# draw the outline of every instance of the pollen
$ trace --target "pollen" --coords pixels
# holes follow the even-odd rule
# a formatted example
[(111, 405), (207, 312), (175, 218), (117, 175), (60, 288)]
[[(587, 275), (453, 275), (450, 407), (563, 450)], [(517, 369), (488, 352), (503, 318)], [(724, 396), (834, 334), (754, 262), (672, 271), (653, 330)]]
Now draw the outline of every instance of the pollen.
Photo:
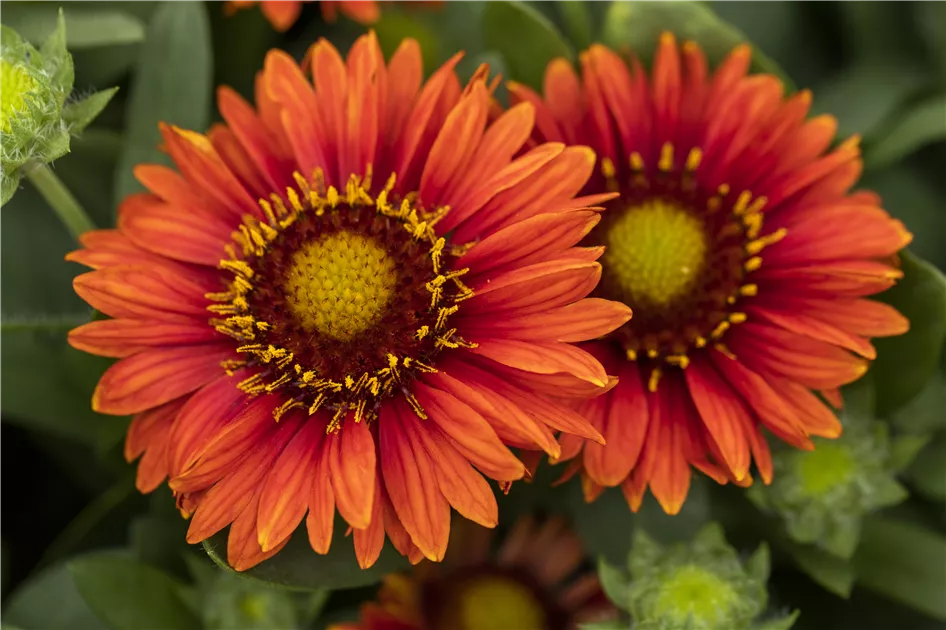
[(660, 308), (669, 306), (692, 289), (706, 263), (707, 241), (703, 220), (674, 201), (657, 198), (647, 200), (626, 210), (610, 227), (604, 239), (607, 248), (602, 260), (611, 273), (614, 280), (624, 290), (630, 303), (637, 305), (650, 305)]
[(2, 93), (0, 93), (0, 129), (8, 133), (11, 129), (11, 122), (16, 113), (23, 110), (26, 106), (29, 95), (37, 86), (37, 82), (31, 77), (27, 71), (3, 59), (0, 63), (0, 85), (2, 85)]
[(395, 290), (397, 277), (394, 261), (378, 243), (369, 237), (347, 231), (340, 231), (306, 244), (294, 253), (286, 279), (285, 288), (288, 308), (303, 328), (340, 341), (350, 341), (379, 321)]

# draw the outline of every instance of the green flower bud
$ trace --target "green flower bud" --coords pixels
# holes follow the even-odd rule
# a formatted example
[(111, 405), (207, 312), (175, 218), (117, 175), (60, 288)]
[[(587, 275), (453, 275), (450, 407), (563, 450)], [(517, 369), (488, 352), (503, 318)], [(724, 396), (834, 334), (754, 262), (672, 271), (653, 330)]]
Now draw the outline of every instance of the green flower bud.
[(601, 581), (607, 595), (618, 607), (630, 613), (637, 630), (716, 630), (723, 628), (734, 630), (776, 630), (791, 627), (797, 614), (759, 622), (767, 606), (766, 584), (769, 572), (769, 552), (764, 543), (745, 563), (725, 539), (721, 527), (710, 523), (688, 544), (679, 544), (669, 548), (661, 547), (640, 529), (636, 531), (632, 550), (628, 561), (629, 580), (618, 570), (602, 562), (600, 569)]
[(0, 101), (0, 161), (2, 165), (2, 193), (0, 203), (6, 203), (16, 190), (23, 169), (33, 164), (43, 164), (51, 162), (69, 151), (70, 135), (81, 132), (102, 110), (118, 88), (99, 92), (77, 102), (69, 101), (74, 79), (72, 59), (65, 46), (65, 23), (60, 10), (57, 28), (38, 50), (7, 26), (0, 26)]
[(916, 445), (891, 443), (886, 425), (880, 422), (868, 422), (846, 414), (844, 432), (838, 439), (828, 441), (816, 438), (814, 451), (782, 450), (773, 453), (774, 480), (770, 486), (754, 485), (748, 492), (749, 498), (765, 511), (780, 514), (791, 538), (798, 542), (812, 544), (839, 557), (848, 558), (854, 553), (860, 538), (862, 516), (871, 512), (903, 501), (908, 495), (907, 490), (895, 480), (896, 471), (916, 454)]

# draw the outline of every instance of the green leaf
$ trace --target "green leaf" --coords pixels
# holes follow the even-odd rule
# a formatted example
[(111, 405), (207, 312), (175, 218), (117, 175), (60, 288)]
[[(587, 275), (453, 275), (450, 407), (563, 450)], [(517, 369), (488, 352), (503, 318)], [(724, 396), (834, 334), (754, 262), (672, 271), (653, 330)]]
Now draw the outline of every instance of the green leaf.
[(912, 524), (878, 517), (865, 521), (861, 545), (854, 559), (858, 583), (940, 620), (946, 621), (946, 600), (943, 596), (943, 586), (946, 582), (946, 539), (943, 535)]
[(849, 562), (820, 550), (812, 546), (792, 543), (786, 543), (785, 546), (800, 569), (816, 582), (829, 591), (844, 598), (849, 597), (854, 583), (855, 576), (853, 568)]
[(298, 620), (291, 592), (272, 588), (240, 577), (236, 574), (221, 572), (210, 589), (204, 593), (203, 606), (203, 626), (205, 630), (269, 630), (275, 628), (299, 628)]
[(167, 575), (151, 567), (113, 553), (102, 552), (79, 557), (68, 564), (79, 591), (89, 606), (103, 621), (116, 630), (140, 630), (144, 628), (172, 628), (176, 630), (201, 629), (201, 622), (186, 608), (178, 592), (183, 586)]
[(603, 591), (610, 601), (621, 609), (627, 609), (629, 605), (629, 598), (628, 589), (630, 585), (628, 577), (622, 570), (617, 568), (601, 558), (598, 563), (598, 575)]
[(794, 624), (800, 615), (800, 611), (797, 610), (785, 616), (767, 620), (754, 625), (752, 630), (788, 630), (793, 627)]
[[(68, 29), (66, 36), (66, 44), (70, 50), (77, 50), (133, 43), (143, 41), (145, 34), (143, 22), (135, 16), (122, 11), (85, 7), (86, 3), (78, 4), (68, 3), (63, 9)], [(4, 6), (3, 23), (18, 31), (24, 39), (38, 45), (57, 26), (58, 6), (53, 3), (34, 3), (12, 2)]]
[[(915, 488), (917, 492), (935, 501), (946, 502), (946, 434), (941, 434), (921, 452), (907, 473), (907, 478)], [(941, 415), (946, 407), (940, 407)]]
[(903, 277), (896, 286), (879, 296), (881, 300), (895, 307), (910, 320), (910, 329), (905, 335), (875, 340), (878, 355), (871, 368), (871, 373), (876, 386), (878, 415), (884, 416), (895, 411), (919, 394), (938, 366), (946, 336), (946, 279), (941, 272), (928, 263), (906, 251), (901, 254)]
[(591, 44), (594, 37), (591, 17), (588, 3), (582, 0), (558, 0), (557, 6), (572, 42), (577, 49), (584, 50)]
[(887, 466), (890, 470), (898, 472), (905, 470), (912, 464), (920, 452), (930, 443), (931, 435), (902, 435), (891, 441), (891, 451), (890, 456), (887, 462)]
[(829, 114), (838, 119), (838, 137), (847, 137), (856, 133), (868, 138), (881, 129), (882, 123), (895, 113), (899, 107), (922, 85), (925, 76), (912, 65), (897, 60), (885, 58), (867, 61), (846, 69), (839, 74), (829, 78), (813, 89), (812, 115)]
[(940, 94), (924, 100), (912, 106), (905, 113), (898, 113), (893, 124), (875, 141), (866, 146), (864, 151), (865, 169), (879, 169), (896, 162), (925, 145), (946, 139), (946, 94)]
[(70, 126), (70, 133), (80, 133), (99, 115), (119, 89), (116, 87), (95, 93), (77, 102), (65, 104), (62, 114), (63, 120)]
[[(662, 32), (671, 31), (678, 40), (692, 40), (701, 46), (712, 67), (722, 61), (737, 45), (747, 42), (746, 35), (722, 20), (704, 3), (681, 0), (672, 2), (652, 2), (631, 0), (612, 2), (605, 19), (602, 37), (604, 43), (616, 49), (629, 48), (647, 64), (652, 60)], [(788, 90), (793, 90), (791, 81), (773, 60), (756, 48), (753, 51), (753, 71), (775, 74), (782, 80)]]
[(115, 198), (120, 199), (143, 188), (134, 179), (132, 169), (139, 163), (169, 163), (169, 159), (157, 150), (160, 142), (159, 121), (203, 132), (208, 127), (212, 90), (212, 65), (211, 40), (205, 4), (195, 2), (168, 2), (160, 5), (150, 21), (146, 38), (140, 54), (126, 114), (128, 121), (123, 149), (115, 182)]
[(763, 542), (749, 558), (746, 562), (745, 567), (748, 574), (756, 580), (763, 584), (767, 583), (769, 578), (771, 565), (771, 556), (769, 548), (767, 544)]
[(385, 10), (382, 14), (380, 21), (373, 26), (383, 53), (389, 60), (405, 38), (415, 39), (419, 44), (423, 59), (424, 68), (429, 72), (440, 64), (442, 59), (440, 47), (441, 42), (432, 25), (428, 25), (412, 16), (396, 10)]
[(5, 206), (7, 202), (11, 199), (16, 192), (19, 186), (20, 176), (19, 170), (15, 169), (9, 172), (4, 169), (0, 178), (0, 207)]
[(29, 630), (106, 630), (106, 626), (92, 612), (79, 593), (67, 565), (63, 563), (48, 568), (36, 574), (23, 583), (3, 602), (3, 623), (5, 628), (10, 624)]
[[(277, 555), (240, 574), (255, 580), (298, 590), (349, 589), (378, 583), (385, 574), (406, 568), (410, 564), (387, 542), (378, 560), (371, 568), (365, 570), (359, 569), (353, 548), (352, 538), (344, 536), (348, 526), (337, 517), (334, 528), (335, 534), (328, 555), (318, 555), (311, 548), (305, 530), (301, 528), (295, 532), (286, 546)], [(234, 572), (226, 561), (228, 529), (203, 542), (204, 548), (217, 565), (229, 571)]]
[(620, 620), (610, 620), (606, 621), (600, 621), (584, 623), (580, 623), (578, 627), (581, 630), (627, 630), (629, 626), (628, 622)]
[(898, 410), (890, 418), (891, 422), (903, 432), (920, 433), (946, 428), (946, 416), (943, 412), (946, 407), (946, 372), (941, 368), (935, 372), (919, 395)]
[(915, 32), (926, 46), (930, 60), (940, 73), (941, 83), (946, 83), (946, 38), (942, 37), (946, 29), (946, 4), (938, 2), (918, 2), (913, 7)]
[(520, 2), (496, 1), (486, 3), (483, 15), (482, 29), (487, 47), (499, 51), (503, 56), (512, 79), (541, 90), (546, 66), (553, 59), (558, 57), (573, 58), (572, 51), (552, 22), (535, 9)]

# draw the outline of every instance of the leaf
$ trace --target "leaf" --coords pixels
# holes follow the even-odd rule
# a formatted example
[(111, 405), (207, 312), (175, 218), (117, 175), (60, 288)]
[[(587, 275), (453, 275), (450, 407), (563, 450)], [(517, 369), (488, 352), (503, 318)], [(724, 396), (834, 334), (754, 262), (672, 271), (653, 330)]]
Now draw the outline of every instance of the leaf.
[(943, 586), (946, 582), (946, 539), (943, 535), (913, 524), (880, 517), (875, 517), (865, 521), (861, 545), (854, 559), (858, 583), (940, 620), (946, 621), (946, 600), (943, 596)]
[(100, 552), (79, 557), (68, 564), (79, 591), (89, 606), (103, 621), (116, 630), (140, 630), (144, 628), (172, 628), (176, 630), (201, 629), (201, 622), (186, 607), (178, 593), (182, 585), (167, 575), (151, 567), (114, 553)]
[(142, 189), (133, 176), (132, 169), (139, 163), (169, 163), (169, 159), (157, 150), (160, 142), (159, 121), (203, 132), (208, 127), (212, 88), (212, 58), (207, 10), (202, 2), (168, 2), (160, 5), (150, 21), (146, 39), (141, 50), (126, 112), (128, 122), (114, 187), (116, 199), (122, 199), (128, 194)]
[(598, 563), (598, 575), (603, 591), (610, 601), (616, 606), (625, 610), (629, 607), (629, 589), (630, 583), (627, 575), (621, 570), (611, 565), (602, 558)]
[(409, 38), (415, 39), (419, 44), (423, 59), (424, 68), (429, 72), (441, 64), (442, 56), (440, 48), (441, 41), (438, 33), (433, 30), (433, 25), (429, 26), (409, 15), (395, 10), (387, 10), (382, 13), (380, 21), (373, 26), (377, 36), (379, 44), (385, 57), (390, 59), (403, 40)]
[(18, 168), (8, 172), (5, 168), (0, 175), (0, 200), (0, 207), (5, 206), (9, 200), (13, 197), (19, 187), (20, 175)]
[(870, 369), (876, 387), (878, 415), (884, 416), (895, 411), (919, 394), (938, 366), (946, 335), (946, 279), (941, 272), (927, 262), (919, 259), (907, 250), (901, 253), (903, 277), (896, 286), (877, 297), (883, 301), (894, 306), (910, 320), (910, 329), (905, 335), (875, 340), (878, 356)]
[[(122, 11), (90, 8), (74, 4), (66, 4), (63, 9), (67, 26), (66, 45), (71, 50), (102, 47), (139, 42), (144, 39), (145, 33), (143, 22), (135, 16)], [(56, 26), (59, 7), (53, 3), (28, 3), (12, 2), (4, 6), (2, 22), (17, 31), (25, 39), (35, 44), (40, 44)]]
[(803, 545), (792, 543), (785, 543), (785, 547), (790, 553), (798, 567), (816, 582), (829, 591), (843, 598), (848, 598), (853, 587), (855, 576), (853, 568), (849, 562), (808, 545)]
[(10, 624), (29, 630), (106, 630), (106, 626), (99, 620), (85, 602), (77, 590), (71, 574), (65, 562), (48, 568), (36, 574), (23, 583), (5, 599), (3, 606), (3, 624), (5, 629)]
[(918, 455), (930, 442), (931, 436), (927, 434), (922, 435), (903, 435), (896, 438), (891, 442), (891, 450), (887, 465), (890, 470), (897, 472), (907, 469), (914, 461)]
[(535, 9), (520, 2), (496, 1), (486, 3), (483, 15), (482, 29), (487, 47), (498, 51), (503, 55), (511, 78), (537, 89), (541, 89), (546, 66), (553, 59), (558, 57), (573, 58), (573, 53), (552, 22)]
[(559, 0), (556, 4), (572, 42), (577, 49), (584, 50), (591, 44), (594, 38), (591, 15), (589, 9), (589, 3), (582, 0)]
[(101, 91), (91, 95), (78, 102), (65, 104), (62, 114), (63, 120), (69, 125), (70, 133), (80, 133), (99, 115), (117, 92), (119, 88), (115, 87), (110, 89)]
[(274, 589), (240, 577), (234, 573), (220, 572), (213, 584), (204, 594), (202, 605), (203, 611), (203, 626), (205, 630), (269, 630), (275, 628), (299, 628), (297, 616), (291, 591)]
[(924, 100), (914, 105), (906, 112), (898, 114), (893, 124), (875, 141), (866, 146), (864, 151), (865, 169), (879, 169), (896, 162), (913, 152), (928, 144), (946, 139), (946, 94), (940, 94)]
[(946, 29), (946, 5), (938, 2), (918, 2), (913, 6), (915, 31), (926, 46), (930, 59), (940, 72), (941, 83), (946, 83), (946, 38), (942, 37)]
[(923, 84), (924, 75), (912, 65), (893, 58), (881, 58), (862, 62), (858, 65), (846, 69), (839, 74), (825, 80), (813, 90), (812, 116), (826, 113), (837, 118), (838, 124), (837, 133), (839, 137), (848, 137), (856, 133), (870, 139), (880, 129), (883, 122), (896, 113), (898, 107)]
[[(602, 40), (614, 49), (629, 48), (647, 64), (652, 60), (661, 34), (666, 31), (672, 32), (678, 40), (692, 40), (701, 46), (712, 66), (718, 64), (738, 45), (748, 41), (745, 35), (721, 19), (703, 3), (680, 0), (672, 2), (623, 1), (612, 2), (605, 18)], [(753, 51), (753, 71), (775, 74), (782, 80), (788, 90), (793, 90), (791, 81), (773, 60), (756, 48)]]
[(788, 630), (793, 627), (794, 624), (800, 615), (800, 611), (797, 610), (785, 616), (769, 619), (759, 623), (753, 626), (753, 630)]
[(921, 393), (895, 412), (890, 419), (894, 425), (903, 432), (920, 433), (928, 431), (940, 430), (946, 428), (946, 416), (943, 412), (946, 407), (946, 374), (941, 366), (929, 380)]
[[(328, 555), (318, 555), (310, 547), (304, 526), (297, 530), (283, 550), (271, 558), (240, 574), (255, 580), (298, 590), (347, 589), (376, 584), (385, 574), (407, 568), (408, 562), (387, 542), (377, 562), (367, 570), (360, 569), (356, 560), (351, 536), (346, 537), (347, 524), (337, 517), (334, 529), (335, 534)], [(226, 561), (228, 530), (224, 530), (203, 542), (203, 547), (218, 566), (230, 572), (235, 572)]]
[(760, 583), (765, 584), (769, 578), (771, 566), (771, 556), (769, 548), (764, 541), (749, 558), (746, 562), (745, 567), (748, 574)]
[[(907, 473), (907, 477), (918, 492), (930, 499), (941, 502), (946, 502), (946, 434), (941, 434), (921, 452)], [(946, 407), (940, 407), (941, 415)]]

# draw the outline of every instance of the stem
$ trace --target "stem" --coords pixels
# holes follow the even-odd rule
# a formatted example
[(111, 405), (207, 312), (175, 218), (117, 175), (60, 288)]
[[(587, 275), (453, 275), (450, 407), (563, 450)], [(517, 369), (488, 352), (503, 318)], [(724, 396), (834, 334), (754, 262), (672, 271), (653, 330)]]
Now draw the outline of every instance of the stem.
[(65, 185), (46, 164), (40, 164), (27, 172), (26, 176), (57, 214), (59, 218), (75, 239), (86, 232), (97, 228), (80, 204)]

